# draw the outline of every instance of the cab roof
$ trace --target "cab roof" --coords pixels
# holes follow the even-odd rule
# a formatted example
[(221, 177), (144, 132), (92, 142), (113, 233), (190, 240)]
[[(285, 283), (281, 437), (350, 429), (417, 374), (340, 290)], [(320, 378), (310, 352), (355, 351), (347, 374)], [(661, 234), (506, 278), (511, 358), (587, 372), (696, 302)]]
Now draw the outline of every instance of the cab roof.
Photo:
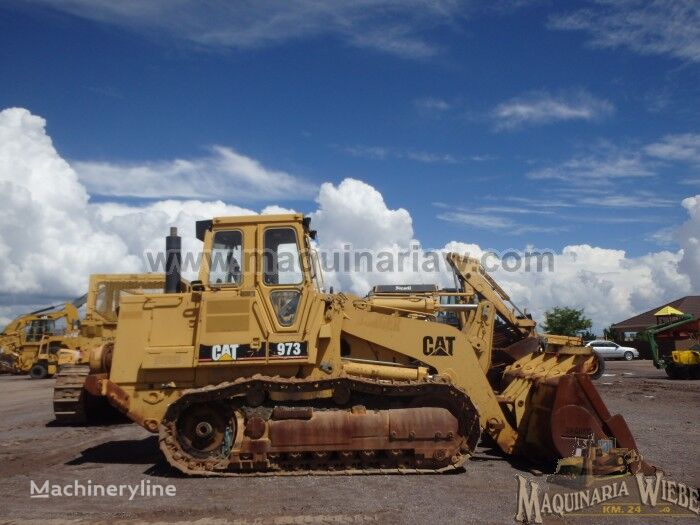
[(269, 224), (282, 223), (287, 224), (295, 222), (304, 224), (308, 219), (305, 220), (303, 214), (297, 213), (291, 214), (274, 214), (266, 215), (260, 214), (253, 215), (217, 217), (207, 220), (201, 220), (196, 222), (196, 236), (200, 241), (204, 241), (205, 232), (214, 228), (218, 229), (229, 226), (238, 226), (254, 224)]

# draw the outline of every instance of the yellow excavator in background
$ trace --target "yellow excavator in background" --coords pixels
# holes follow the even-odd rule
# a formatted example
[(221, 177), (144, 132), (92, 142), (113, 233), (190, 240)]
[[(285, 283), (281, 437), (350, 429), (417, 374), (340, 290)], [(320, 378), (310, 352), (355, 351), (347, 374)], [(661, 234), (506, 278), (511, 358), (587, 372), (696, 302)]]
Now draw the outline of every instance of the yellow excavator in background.
[(463, 466), (483, 435), (506, 454), (549, 463), (574, 454), (581, 438), (606, 441), (608, 458), (627, 472), (653, 472), (643, 460), (623, 417), (611, 415), (590, 380), (598, 365), (595, 354), (568, 338), (538, 336), (532, 319), (507, 306), (508, 297), (473, 260), (453, 253), (446, 256), (458, 284), (455, 291), (426, 290), (404, 293), (380, 289), (364, 298), (345, 293), (325, 293), (320, 282), (320, 268), (310, 244), (315, 235), (308, 218), (297, 214), (217, 218), (197, 223), (197, 236), (205, 245), (199, 279), (183, 290), (180, 279), (180, 239), (174, 228), (166, 239), (167, 269), (165, 293), (122, 297), (114, 346), (92, 352), (85, 388), (92, 396), (102, 396), (125, 415), (159, 437), (160, 448), (170, 464), (185, 474), (213, 476), (316, 473), (403, 473), (446, 472)]
[[(86, 301), (85, 316), (78, 329), (70, 333), (54, 336), (45, 336), (42, 340), (32, 368), (33, 377), (50, 377), (56, 374), (56, 382), (54, 386), (54, 409), (56, 420), (62, 423), (74, 423), (87, 422), (90, 415), (101, 416), (100, 412), (111, 411), (104, 399), (95, 399), (81, 388), (88, 373), (91, 351), (98, 347), (99, 354), (105, 363), (100, 363), (95, 366), (107, 366), (116, 331), (121, 299), (125, 297), (141, 295), (163, 293), (165, 278), (165, 274), (145, 273), (143, 274), (91, 274)], [(181, 287), (184, 291), (190, 284), (182, 279)]]
[(35, 358), (38, 352), (44, 337), (58, 336), (68, 333), (76, 328), (80, 320), (79, 309), (85, 302), (87, 296), (81, 296), (73, 301), (58, 305), (48, 307), (19, 316), (10, 323), (0, 335), (0, 367), (6, 372), (17, 374), (25, 374), (30, 372)]
[[(20, 333), (32, 318), (35, 312), (29, 312), (31, 313), (20, 315), (7, 324), (0, 334), (0, 373), (16, 373), (15, 365), (16, 355), (14, 351), (20, 338)], [(44, 310), (37, 310), (37, 313)]]
[(123, 294), (146, 293), (154, 293), (162, 290), (164, 282), (164, 274), (92, 274), (89, 279), (88, 292), (84, 297), (85, 309), (84, 318), (74, 324), (74, 329), (60, 333), (45, 333), (39, 341), (37, 350), (33, 355), (30, 371), (30, 377), (37, 379), (52, 377), (64, 366), (87, 364), (89, 359), (89, 351), (94, 346), (99, 346), (113, 339), (117, 323), (119, 300)]

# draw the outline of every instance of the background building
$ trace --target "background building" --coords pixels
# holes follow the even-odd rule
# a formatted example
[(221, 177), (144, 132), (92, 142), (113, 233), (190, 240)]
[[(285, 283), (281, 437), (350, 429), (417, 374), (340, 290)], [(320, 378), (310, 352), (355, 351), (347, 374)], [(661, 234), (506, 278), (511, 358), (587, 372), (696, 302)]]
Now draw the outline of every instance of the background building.
[[(700, 319), (700, 295), (692, 295), (683, 297), (671, 302), (660, 305), (645, 312), (620, 322), (616, 323), (611, 326), (613, 338), (616, 342), (637, 348), (644, 359), (651, 358), (648, 342), (637, 340), (637, 334), (660, 323), (668, 321), (681, 314), (692, 314), (696, 319)], [(671, 338), (657, 341), (661, 350), (686, 349), (698, 341), (693, 339), (698, 335), (691, 331), (687, 331), (678, 338)]]

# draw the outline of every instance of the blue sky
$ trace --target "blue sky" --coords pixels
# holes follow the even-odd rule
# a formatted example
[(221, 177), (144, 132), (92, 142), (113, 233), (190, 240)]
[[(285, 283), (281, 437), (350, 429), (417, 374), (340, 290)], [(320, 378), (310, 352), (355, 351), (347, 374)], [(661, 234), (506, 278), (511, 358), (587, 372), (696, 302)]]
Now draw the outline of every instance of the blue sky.
[[(379, 189), (389, 207), (410, 210), (415, 234), (426, 246), (440, 246), (455, 239), (501, 250), (529, 245), (560, 250), (564, 245), (583, 244), (622, 249), (635, 256), (677, 246), (672, 231), (688, 218), (679, 201), (700, 192), (700, 17), (697, 3), (578, 2), (446, 3), (364, 1), (356, 9), (342, 3), (305, 1), (277, 10), (264, 1), (250, 8), (213, 3), (203, 12), (186, 0), (147, 3), (70, 0), (63, 2), (9, 0), (0, 9), (1, 108), (20, 106), (47, 119), (47, 130), (61, 156), (75, 163), (114, 165), (154, 163), (211, 157), (213, 146), (223, 146), (303, 182), (303, 189), (353, 176)], [(222, 187), (221, 198), (232, 204), (257, 208), (273, 203), (304, 211), (315, 210), (314, 191), (252, 194)], [(140, 203), (138, 189), (101, 195), (102, 184), (87, 185), (93, 199)], [(146, 200), (171, 196), (150, 194)]]

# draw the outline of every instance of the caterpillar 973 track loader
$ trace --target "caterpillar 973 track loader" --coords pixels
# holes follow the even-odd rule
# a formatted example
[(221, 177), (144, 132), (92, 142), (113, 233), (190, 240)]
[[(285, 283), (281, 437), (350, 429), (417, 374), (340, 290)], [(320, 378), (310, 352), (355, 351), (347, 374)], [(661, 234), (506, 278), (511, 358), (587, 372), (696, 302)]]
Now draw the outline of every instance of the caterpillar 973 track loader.
[[(173, 230), (165, 242), (168, 256), (167, 294), (123, 297), (110, 365), (93, 367), (85, 385), (92, 394), (106, 396), (110, 403), (147, 430), (159, 434), (160, 448), (171, 465), (187, 474), (212, 476), (299, 473), (445, 472), (462, 466), (484, 433), (506, 454), (547, 461), (574, 454), (575, 444), (582, 438), (616, 439), (613, 461), (623, 470), (647, 471), (624, 419), (610, 414), (589, 379), (597, 364), (591, 352), (560, 337), (543, 342), (536, 334), (534, 321), (506, 307), (507, 298), (473, 260), (452, 253), (447, 257), (459, 284), (456, 292), (375, 293), (363, 298), (343, 293), (324, 293), (318, 283), (319, 269), (310, 244), (315, 234), (301, 214), (218, 218), (197, 223), (197, 237), (205, 243), (200, 278), (184, 293), (179, 286), (179, 238)], [(440, 322), (443, 312), (456, 312), (457, 322)], [(105, 362), (96, 354), (91, 363)]]

